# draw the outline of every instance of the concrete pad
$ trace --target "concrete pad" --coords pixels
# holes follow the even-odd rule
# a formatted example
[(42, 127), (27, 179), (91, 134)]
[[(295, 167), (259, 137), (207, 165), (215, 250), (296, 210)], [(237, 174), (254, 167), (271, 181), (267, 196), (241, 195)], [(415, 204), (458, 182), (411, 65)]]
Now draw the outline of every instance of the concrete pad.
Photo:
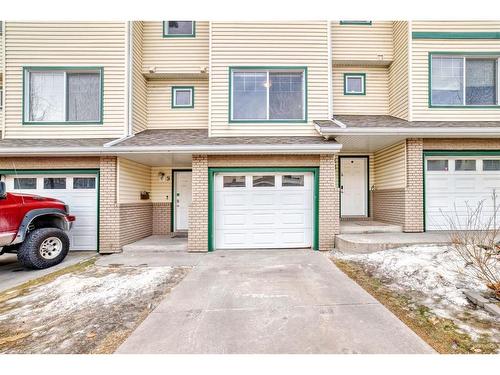
[(348, 234), (352, 233), (356, 234), (371, 233), (401, 233), (403, 230), (402, 226), (397, 225), (378, 221), (368, 220), (349, 220), (345, 221), (341, 221), (340, 226), (340, 234)]
[(172, 237), (168, 235), (153, 235), (140, 240), (130, 244), (126, 245), (122, 248), (123, 252), (177, 252), (182, 251), (187, 252), (187, 238), (182, 236), (183, 237)]
[(164, 252), (166, 253), (145, 251), (143, 252), (133, 252), (110, 254), (104, 254), (100, 255), (96, 263), (99, 266), (121, 266), (136, 267), (140, 266), (155, 267), (180, 267), (184, 266), (189, 267), (197, 265), (201, 260), (205, 254), (181, 252)]
[(95, 251), (71, 251), (61, 263), (50, 268), (39, 270), (33, 270), (22, 267), (18, 262), (16, 254), (5, 254), (0, 256), (0, 292), (9, 289), (40, 277), (44, 276), (61, 269), (91, 258), (98, 255)]
[(200, 254), (200, 261), (119, 348), (116, 353), (433, 353), (432, 349), (396, 317), (342, 272), (325, 256), (319, 252), (298, 250), (271, 250), (267, 251), (218, 251), (207, 254)]

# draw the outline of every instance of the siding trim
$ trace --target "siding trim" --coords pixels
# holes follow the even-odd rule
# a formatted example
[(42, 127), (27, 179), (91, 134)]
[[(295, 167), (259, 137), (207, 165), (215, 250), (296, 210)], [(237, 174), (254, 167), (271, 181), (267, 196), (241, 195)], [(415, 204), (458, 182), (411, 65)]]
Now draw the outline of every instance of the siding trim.
[[(23, 66), (22, 79), (22, 125), (103, 125), (104, 105), (104, 68), (101, 66)], [(26, 89), (26, 75), (29, 70), (61, 70), (65, 71), (76, 70), (81, 70), (98, 71), (100, 75), (100, 107), (99, 112), (100, 120), (96, 122), (96, 121), (51, 121), (46, 122), (40, 121), (26, 121), (25, 112), (26, 107), (25, 103)], [(67, 108), (67, 98), (65, 98), (65, 105)], [(64, 84), (67, 85), (67, 80)]]
[(412, 38), (415, 39), (500, 39), (500, 32), (412, 32)]

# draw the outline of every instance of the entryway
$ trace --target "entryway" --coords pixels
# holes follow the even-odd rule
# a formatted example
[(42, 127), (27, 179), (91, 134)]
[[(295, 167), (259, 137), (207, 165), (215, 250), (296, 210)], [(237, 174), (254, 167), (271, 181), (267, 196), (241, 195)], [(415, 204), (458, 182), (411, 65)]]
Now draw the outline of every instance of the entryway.
[(368, 217), (368, 156), (339, 156), (339, 164), (341, 207), (341, 216), (346, 217)]
[(192, 200), (192, 172), (189, 170), (173, 170), (173, 202), (174, 200), (173, 208), (173, 232), (188, 232), (189, 214), (189, 210)]

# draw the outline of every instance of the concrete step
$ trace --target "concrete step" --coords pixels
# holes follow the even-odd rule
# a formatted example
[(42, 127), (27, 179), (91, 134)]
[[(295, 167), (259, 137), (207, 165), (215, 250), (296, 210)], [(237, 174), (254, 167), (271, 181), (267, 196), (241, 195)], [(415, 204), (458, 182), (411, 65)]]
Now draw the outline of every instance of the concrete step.
[(348, 253), (368, 253), (407, 246), (418, 245), (445, 245), (451, 243), (450, 236), (448, 232), (427, 232), (425, 233), (378, 233), (356, 234), (340, 234), (335, 237), (335, 248), (340, 251)]
[(340, 232), (343, 234), (355, 234), (378, 233), (400, 233), (403, 231), (402, 226), (397, 225), (378, 221), (368, 221), (342, 221), (340, 225)]
[(167, 252), (173, 252), (180, 251), (187, 252), (187, 237), (172, 237), (169, 235), (154, 235), (140, 240), (122, 247), (123, 252), (160, 252), (158, 253)]

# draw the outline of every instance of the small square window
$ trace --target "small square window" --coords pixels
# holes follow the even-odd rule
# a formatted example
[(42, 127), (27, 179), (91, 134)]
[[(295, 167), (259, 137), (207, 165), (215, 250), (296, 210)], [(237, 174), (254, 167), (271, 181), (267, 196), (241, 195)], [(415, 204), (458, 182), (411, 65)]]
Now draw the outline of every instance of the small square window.
[(194, 87), (172, 87), (172, 108), (194, 108)]
[(246, 185), (245, 180), (245, 176), (223, 176), (223, 186), (224, 188), (233, 187), (245, 187)]
[(37, 188), (37, 179), (35, 178), (14, 178), (14, 189), (29, 189), (33, 190)]
[(195, 37), (195, 21), (163, 21), (163, 37)]
[(285, 187), (300, 187), (304, 186), (304, 175), (283, 175), (282, 178), (282, 186)]
[(428, 160), (427, 163), (427, 171), (448, 171), (448, 160)]
[(344, 95), (365, 95), (366, 91), (365, 82), (365, 74), (359, 73), (361, 74), (344, 74)]
[(253, 187), (274, 187), (275, 185), (275, 176), (253, 176)]
[(455, 160), (455, 171), (476, 171), (476, 160)]
[(95, 189), (96, 181), (95, 177), (74, 177), (73, 180), (73, 189)]
[(66, 189), (66, 178), (44, 178), (44, 189)]
[(491, 160), (483, 160), (483, 171), (500, 171), (500, 159), (493, 159)]

